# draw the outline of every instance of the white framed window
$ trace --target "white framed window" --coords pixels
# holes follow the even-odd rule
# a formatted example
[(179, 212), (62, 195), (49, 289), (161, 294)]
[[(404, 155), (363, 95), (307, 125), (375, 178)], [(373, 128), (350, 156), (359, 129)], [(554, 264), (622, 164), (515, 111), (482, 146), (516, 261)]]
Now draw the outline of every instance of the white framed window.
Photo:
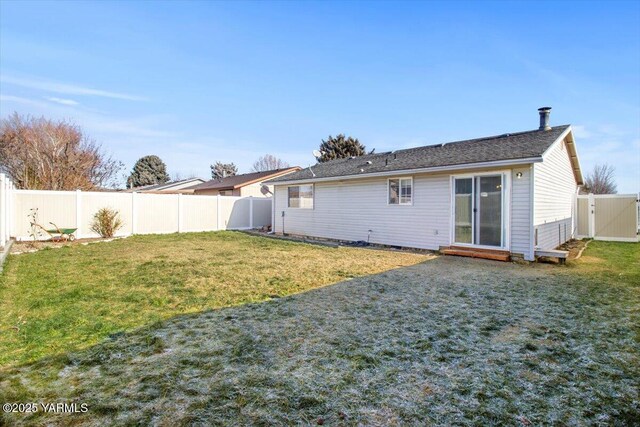
[(413, 201), (412, 194), (413, 180), (410, 176), (409, 178), (393, 178), (388, 180), (388, 204), (393, 205), (412, 205)]
[(313, 209), (314, 205), (314, 187), (312, 184), (307, 185), (288, 186), (288, 207), (290, 208)]

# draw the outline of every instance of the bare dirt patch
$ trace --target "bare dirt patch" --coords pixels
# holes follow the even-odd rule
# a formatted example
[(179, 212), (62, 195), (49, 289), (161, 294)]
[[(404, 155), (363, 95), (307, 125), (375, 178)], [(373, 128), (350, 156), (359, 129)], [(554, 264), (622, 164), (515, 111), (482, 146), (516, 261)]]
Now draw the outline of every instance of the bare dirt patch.
[(580, 256), (582, 251), (586, 246), (588, 242), (587, 240), (570, 240), (559, 247), (558, 249), (570, 252), (569, 253), (568, 260), (575, 260)]
[(63, 239), (52, 241), (54, 240), (40, 241), (15, 241), (11, 248), (10, 253), (15, 255), (19, 254), (36, 252), (45, 249), (56, 249), (71, 246), (88, 245), (86, 244), (101, 242), (109, 242), (123, 237), (116, 238), (90, 238), (76, 239), (72, 241)]

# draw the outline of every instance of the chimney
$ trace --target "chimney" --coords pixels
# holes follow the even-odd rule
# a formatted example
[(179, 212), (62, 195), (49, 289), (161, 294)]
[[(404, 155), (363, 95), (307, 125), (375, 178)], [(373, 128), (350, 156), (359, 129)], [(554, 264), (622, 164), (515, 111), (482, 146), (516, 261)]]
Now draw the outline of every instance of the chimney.
[(538, 109), (540, 117), (540, 123), (539, 130), (549, 130), (552, 128), (549, 124), (549, 119), (551, 108), (552, 107), (542, 107)]

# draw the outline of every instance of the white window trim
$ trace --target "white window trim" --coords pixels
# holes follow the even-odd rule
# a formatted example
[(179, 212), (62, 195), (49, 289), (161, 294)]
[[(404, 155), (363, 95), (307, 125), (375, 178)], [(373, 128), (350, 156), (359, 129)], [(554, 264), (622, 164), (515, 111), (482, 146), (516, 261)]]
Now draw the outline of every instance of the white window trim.
[[(404, 176), (400, 176), (396, 177), (391, 177), (387, 179), (386, 195), (387, 205), (390, 206), (413, 206), (414, 196), (414, 181), (412, 176), (408, 177)], [(401, 203), (401, 182), (399, 182), (399, 186), (398, 203), (390, 203), (390, 180), (410, 180), (411, 184), (411, 201), (408, 203)]]
[[(510, 251), (511, 245), (511, 225), (512, 201), (511, 176), (512, 170), (497, 170), (493, 171), (479, 172), (474, 173), (454, 174), (450, 175), (450, 223), (450, 245), (474, 247), (474, 248), (503, 250)], [(455, 243), (455, 221), (454, 217), (455, 213), (455, 179), (466, 178), (473, 178), (477, 176), (490, 176), (493, 175), (502, 175), (502, 184), (504, 184), (502, 213), (503, 225), (505, 233), (503, 237), (503, 245), (499, 247), (495, 246), (477, 245), (473, 244), (459, 243)]]
[[(288, 185), (287, 188), (287, 209), (293, 209), (314, 210), (315, 208), (315, 184), (311, 183), (312, 184), (306, 184)], [(289, 188), (292, 187), (300, 187), (303, 186), (311, 186), (312, 188), (312, 207), (305, 207), (301, 206), (295, 207), (290, 206)]]

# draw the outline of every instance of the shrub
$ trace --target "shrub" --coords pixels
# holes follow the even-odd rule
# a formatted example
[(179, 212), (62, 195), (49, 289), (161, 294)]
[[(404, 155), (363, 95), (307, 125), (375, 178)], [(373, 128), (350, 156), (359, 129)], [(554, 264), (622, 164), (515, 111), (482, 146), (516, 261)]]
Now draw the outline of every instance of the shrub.
[(119, 217), (119, 211), (109, 208), (102, 208), (94, 214), (91, 230), (105, 238), (113, 237), (117, 231), (124, 225)]

